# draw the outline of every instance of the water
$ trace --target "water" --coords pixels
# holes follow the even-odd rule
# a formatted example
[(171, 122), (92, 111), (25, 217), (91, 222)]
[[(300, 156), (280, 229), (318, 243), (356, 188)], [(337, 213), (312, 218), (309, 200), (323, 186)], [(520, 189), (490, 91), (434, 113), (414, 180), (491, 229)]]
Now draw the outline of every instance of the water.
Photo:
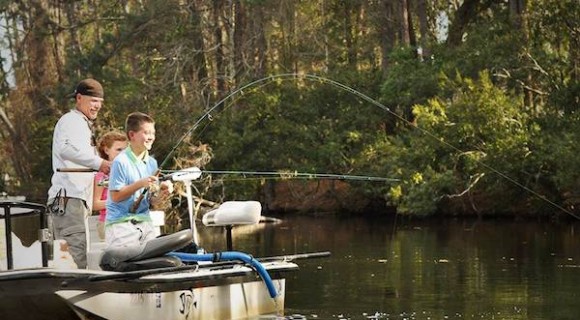
[[(377, 219), (297, 217), (286, 216), (278, 225), (266, 225), (263, 229), (239, 230), (234, 238), (234, 249), (251, 252), (256, 256), (265, 256), (321, 251), (332, 251), (332, 257), (312, 260), (299, 260), (300, 271), (288, 276), (285, 314), (287, 319), (538, 319), (577, 319), (580, 315), (580, 240), (574, 231), (580, 224), (569, 221), (565, 222), (494, 220), (485, 221), (463, 220), (417, 221), (395, 222)], [(219, 250), (224, 245), (223, 234), (214, 229), (201, 231), (207, 248)]]
[[(256, 256), (271, 256), (320, 251), (332, 251), (332, 257), (297, 261), (301, 269), (297, 272), (288, 274), (284, 319), (579, 319), (580, 312), (580, 237), (574, 233), (580, 226), (580, 221), (551, 222), (547, 221), (478, 220), (461, 220), (447, 219), (422, 221), (398, 219), (397, 223), (379, 218), (351, 218), (284, 216), (280, 222), (250, 227), (243, 226), (234, 229), (234, 250), (244, 251)], [(225, 237), (222, 228), (202, 227), (199, 232), (202, 245), (209, 251), (225, 250)], [(29, 238), (33, 240), (36, 234), (32, 233)]]

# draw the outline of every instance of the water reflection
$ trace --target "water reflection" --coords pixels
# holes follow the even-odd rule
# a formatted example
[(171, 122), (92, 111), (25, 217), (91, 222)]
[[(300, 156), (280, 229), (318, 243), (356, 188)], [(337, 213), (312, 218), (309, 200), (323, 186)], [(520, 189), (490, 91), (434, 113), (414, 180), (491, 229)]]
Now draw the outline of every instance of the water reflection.
[[(300, 271), (288, 276), (284, 319), (577, 319), (580, 314), (580, 240), (574, 232), (580, 222), (572, 221), (561, 222), (494, 220), (483, 221), (459, 220), (398, 221), (364, 218), (344, 218), (285, 216), (280, 223), (269, 223), (256, 227), (240, 227), (234, 230), (234, 250), (245, 251), (257, 256), (270, 256), (322, 251), (332, 251), (332, 257), (299, 261)], [(226, 248), (225, 234), (221, 228), (200, 227), (199, 231), (203, 246), (209, 251), (220, 251)], [(15, 222), (16, 230), (27, 224), (38, 224), (36, 220), (23, 219)], [(27, 235), (21, 235), (26, 244), (32, 241), (38, 236), (35, 231)], [(274, 316), (260, 319), (281, 319)]]
[[(489, 319), (576, 319), (580, 313), (579, 298), (580, 269), (579, 240), (575, 233), (576, 223), (569, 222), (556, 224), (548, 222), (495, 220), (491, 221), (472, 221), (458, 220), (397, 222), (358, 218), (288, 217), (276, 226), (267, 226), (253, 233), (239, 234), (234, 238), (234, 249), (252, 252), (257, 256), (290, 254), (303, 252), (332, 251), (331, 258), (300, 261), (301, 270), (290, 276), (287, 283), (286, 314), (309, 319), (462, 319), (466, 318)], [(222, 233), (216, 230), (203, 230), (202, 239), (212, 239), (204, 244), (211, 250), (223, 248)]]

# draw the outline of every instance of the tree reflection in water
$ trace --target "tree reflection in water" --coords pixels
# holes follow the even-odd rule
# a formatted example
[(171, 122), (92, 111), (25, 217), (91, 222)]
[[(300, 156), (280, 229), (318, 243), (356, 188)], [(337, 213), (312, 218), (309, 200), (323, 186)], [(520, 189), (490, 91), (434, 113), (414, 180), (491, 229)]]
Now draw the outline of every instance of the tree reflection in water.
[[(580, 312), (580, 306), (577, 302), (580, 291), (580, 240), (574, 233), (580, 223), (573, 221), (558, 223), (544, 221), (478, 220), (458, 219), (397, 221), (374, 218), (308, 217), (287, 215), (280, 224), (263, 226), (250, 232), (234, 234), (235, 249), (250, 252), (255, 256), (263, 256), (322, 251), (332, 251), (330, 258), (299, 261), (300, 271), (290, 275), (287, 280), (286, 315), (300, 315), (308, 319), (461, 319), (467, 318), (490, 319), (575, 319)], [(201, 239), (211, 239), (205, 246), (219, 248), (225, 244), (220, 230), (203, 229)]]

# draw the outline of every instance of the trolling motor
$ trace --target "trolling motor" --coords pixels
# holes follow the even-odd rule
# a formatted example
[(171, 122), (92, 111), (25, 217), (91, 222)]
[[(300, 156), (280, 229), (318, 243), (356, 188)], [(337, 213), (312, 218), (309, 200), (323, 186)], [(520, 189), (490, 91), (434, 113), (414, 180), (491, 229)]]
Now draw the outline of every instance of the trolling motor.
[(191, 231), (194, 243), (197, 244), (199, 243), (197, 236), (196, 228), (195, 223), (195, 216), (193, 212), (193, 197), (191, 189), (192, 181), (200, 178), (202, 173), (198, 167), (191, 167), (169, 174), (160, 177), (160, 180), (166, 180), (179, 181), (184, 183), (186, 191), (187, 202), (188, 206), (188, 212), (190, 223)]

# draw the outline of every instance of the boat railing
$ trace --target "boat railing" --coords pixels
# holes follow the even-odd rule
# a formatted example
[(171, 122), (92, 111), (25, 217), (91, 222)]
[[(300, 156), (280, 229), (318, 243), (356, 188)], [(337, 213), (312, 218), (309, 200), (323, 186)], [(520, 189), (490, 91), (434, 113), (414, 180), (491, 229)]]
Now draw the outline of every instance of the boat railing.
[(51, 237), (48, 228), (48, 224), (46, 214), (46, 206), (39, 204), (30, 202), (0, 199), (0, 219), (4, 219), (5, 230), (6, 252), (7, 269), (10, 270), (14, 268), (14, 261), (12, 237), (12, 220), (14, 217), (31, 216), (38, 215), (40, 222), (39, 239), (41, 243), (42, 261), (42, 267), (48, 267), (49, 251), (49, 247), (48, 243)]

